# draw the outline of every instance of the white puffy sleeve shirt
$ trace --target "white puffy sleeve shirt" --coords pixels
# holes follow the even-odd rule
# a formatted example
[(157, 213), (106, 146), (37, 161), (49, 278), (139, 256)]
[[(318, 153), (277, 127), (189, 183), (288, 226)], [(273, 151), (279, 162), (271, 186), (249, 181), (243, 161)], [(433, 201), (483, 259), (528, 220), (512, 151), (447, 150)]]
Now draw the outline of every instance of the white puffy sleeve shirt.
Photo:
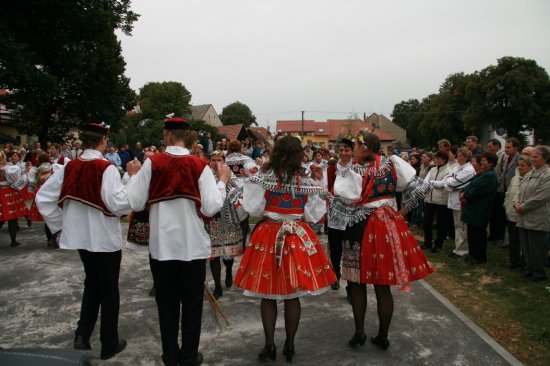
[[(105, 216), (101, 211), (74, 200), (65, 200), (62, 209), (57, 205), (64, 179), (64, 170), (67, 165), (63, 165), (42, 185), (35, 198), (36, 204), (51, 231), (55, 233), (62, 230), (59, 244), (61, 249), (82, 249), (94, 252), (113, 252), (121, 249), (122, 235), (119, 216), (129, 213), (130, 207), (127, 197), (126, 187), (122, 184), (119, 172), (112, 164), (103, 173), (101, 189), (101, 197), (108, 210), (117, 217)], [(95, 150), (86, 149), (82, 154), (82, 159), (103, 159), (101, 153)], [(88, 182), (82, 180), (79, 184), (87, 184)]]
[[(195, 204), (192, 200), (181, 198), (163, 201), (151, 205), (149, 215), (150, 227), (149, 250), (152, 258), (160, 261), (173, 260), (188, 261), (209, 258), (211, 254), (211, 243), (209, 235), (205, 232), (204, 223), (197, 213)], [(221, 182), (217, 183), (215, 178), (209, 166), (206, 166), (199, 178), (199, 187), (201, 199), (201, 214), (211, 217), (216, 214), (222, 207), (226, 196), (225, 183)], [(128, 196), (132, 210), (139, 211), (145, 209), (149, 196), (149, 190), (151, 179), (151, 160), (147, 159), (137, 175), (131, 177), (128, 183)], [(189, 150), (176, 146), (168, 146), (165, 152), (175, 155), (189, 155)]]

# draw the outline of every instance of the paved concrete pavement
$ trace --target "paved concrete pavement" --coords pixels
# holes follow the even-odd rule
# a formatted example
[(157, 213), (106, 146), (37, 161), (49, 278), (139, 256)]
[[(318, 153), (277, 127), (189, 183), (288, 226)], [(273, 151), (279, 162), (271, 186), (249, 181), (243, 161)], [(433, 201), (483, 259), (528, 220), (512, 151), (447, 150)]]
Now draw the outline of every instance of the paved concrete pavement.
[[(413, 291), (409, 294), (394, 293), (395, 311), (390, 330), (390, 348), (385, 352), (368, 343), (363, 347), (352, 349), (346, 343), (353, 334), (353, 319), (350, 305), (346, 301), (344, 289), (302, 299), (302, 316), (295, 342), (296, 355), (292, 363), (301, 365), (520, 365), (518, 361), (443, 298), (423, 280), (413, 284)], [(0, 229), (0, 348), (23, 347), (60, 348), (70, 349), (79, 312), (83, 278), (83, 270), (77, 251), (47, 249), (43, 225), (37, 222), (29, 229), (22, 221), (18, 237), (21, 247), (10, 248), (7, 227)], [(97, 326), (91, 341), (93, 350), (85, 353), (93, 365), (160, 365), (161, 344), (155, 301), (147, 295), (152, 283), (147, 254), (123, 249), (120, 281), (121, 299), (119, 335), (129, 341), (127, 349), (109, 361), (100, 361), (99, 356), (100, 345)], [(244, 297), (241, 290), (234, 287), (225, 290), (219, 302), (231, 322), (230, 329), (218, 331), (205, 321), (200, 348), (205, 358), (204, 365), (255, 365), (257, 354), (263, 346), (263, 333), (259, 309), (259, 300)], [(366, 326), (368, 336), (374, 336), (378, 328), (374, 292), (369, 286)], [(279, 304), (279, 314), (276, 331), (277, 361), (264, 363), (278, 365), (285, 363), (281, 353), (285, 337), (282, 304)], [(207, 276), (211, 286), (210, 270)], [(205, 320), (207, 314), (205, 302)]]

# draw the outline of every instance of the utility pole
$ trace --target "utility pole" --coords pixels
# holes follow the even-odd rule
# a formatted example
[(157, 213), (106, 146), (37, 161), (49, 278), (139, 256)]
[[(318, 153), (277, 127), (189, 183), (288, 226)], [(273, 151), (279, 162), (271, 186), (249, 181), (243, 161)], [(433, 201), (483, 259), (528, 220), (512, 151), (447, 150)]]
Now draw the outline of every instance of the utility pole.
[(302, 141), (303, 143), (304, 135), (304, 115), (305, 111), (301, 111), (301, 117), (302, 115), (301, 122), (301, 133)]

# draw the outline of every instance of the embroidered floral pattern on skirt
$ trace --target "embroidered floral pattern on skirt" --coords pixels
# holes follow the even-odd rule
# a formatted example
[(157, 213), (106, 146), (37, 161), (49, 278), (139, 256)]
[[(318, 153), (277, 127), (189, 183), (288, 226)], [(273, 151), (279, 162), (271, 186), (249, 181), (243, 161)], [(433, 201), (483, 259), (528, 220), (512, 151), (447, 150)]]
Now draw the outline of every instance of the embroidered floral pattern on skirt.
[(10, 187), (2, 187), (0, 190), (0, 221), (7, 221), (23, 217), (28, 215), (28, 210), (20, 193), (20, 192)]
[[(320, 243), (309, 225), (301, 221), (289, 223), (270, 221), (263, 221), (257, 225), (248, 244), (235, 279), (236, 285), (246, 290), (245, 295), (276, 299), (286, 299), (298, 297), (307, 294), (317, 294), (326, 291), (332, 283), (336, 282), (336, 277)], [(280, 261), (278, 266), (277, 253), (278, 245), (280, 249)]]
[[(344, 256), (350, 257), (343, 264), (342, 279), (365, 284), (384, 285), (396, 285), (400, 291), (410, 291), (410, 282), (426, 277), (435, 271), (418, 245), (406, 222), (400, 214), (388, 207), (380, 207), (372, 214), (366, 222), (362, 222), (348, 229), (351, 238), (355, 239), (354, 243), (361, 240), (358, 236), (362, 226), (364, 230), (359, 254), (354, 246), (352, 251), (344, 249)], [(356, 275), (359, 267), (359, 276)]]
[(217, 218), (211, 221), (205, 222), (205, 228), (211, 239), (212, 250), (211, 253), (211, 258), (223, 256), (234, 256), (242, 252), (242, 231), (240, 225), (232, 225), (224, 224), (220, 218)]

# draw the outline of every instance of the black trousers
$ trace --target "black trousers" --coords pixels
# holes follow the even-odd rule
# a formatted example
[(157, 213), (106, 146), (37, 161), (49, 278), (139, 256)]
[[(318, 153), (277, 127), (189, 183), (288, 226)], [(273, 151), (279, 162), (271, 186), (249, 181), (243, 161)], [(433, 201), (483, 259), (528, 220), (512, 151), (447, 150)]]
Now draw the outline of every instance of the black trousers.
[(343, 248), (343, 244), (344, 230), (340, 230), (336, 229), (328, 228), (328, 240), (330, 251), (330, 259), (338, 281), (341, 277), (341, 261)]
[(505, 210), (503, 205), (505, 197), (505, 193), (501, 192), (496, 192), (492, 213), (489, 224), (489, 241), (503, 241), (505, 236), (506, 226), (506, 215)]
[(479, 228), (468, 223), (467, 228), (467, 232), (468, 244), (469, 256), (479, 263), (485, 263), (487, 260), (486, 252), (487, 244), (487, 232), (486, 228)]
[(423, 227), (424, 231), (424, 243), (428, 246), (432, 246), (433, 239), (432, 230), (433, 217), (436, 216), (436, 224), (437, 236), (434, 244), (437, 249), (442, 247), (446, 237), (448, 229), (450, 215), (449, 214), (449, 210), (446, 205), (442, 205), (429, 203), (424, 203), (424, 210)]
[(102, 353), (106, 353), (111, 351), (119, 345), (118, 328), (119, 306), (120, 301), (119, 292), (119, 277), (121, 258), (121, 251), (109, 252), (92, 252), (82, 249), (78, 250), (85, 271), (84, 290), (82, 300), (80, 317), (76, 333), (77, 336), (81, 336), (85, 339), (89, 339), (91, 336), (98, 317), (99, 310), (101, 307), (100, 339), (102, 346)]
[(525, 267), (525, 262), (521, 253), (521, 247), (519, 239), (519, 230), (516, 226), (516, 222), (511, 221), (507, 221), (508, 232), (509, 236), (509, 260), (511, 266), (520, 267)]
[[(163, 353), (162, 358), (165, 365), (194, 365), (196, 361), (200, 338), (205, 276), (206, 276), (206, 259), (187, 261), (170, 260), (166, 261), (161, 261), (150, 258), (150, 265), (156, 289), (156, 299), (158, 311)], [(181, 316), (182, 346), (180, 351), (178, 340), (180, 321), (180, 312)]]

